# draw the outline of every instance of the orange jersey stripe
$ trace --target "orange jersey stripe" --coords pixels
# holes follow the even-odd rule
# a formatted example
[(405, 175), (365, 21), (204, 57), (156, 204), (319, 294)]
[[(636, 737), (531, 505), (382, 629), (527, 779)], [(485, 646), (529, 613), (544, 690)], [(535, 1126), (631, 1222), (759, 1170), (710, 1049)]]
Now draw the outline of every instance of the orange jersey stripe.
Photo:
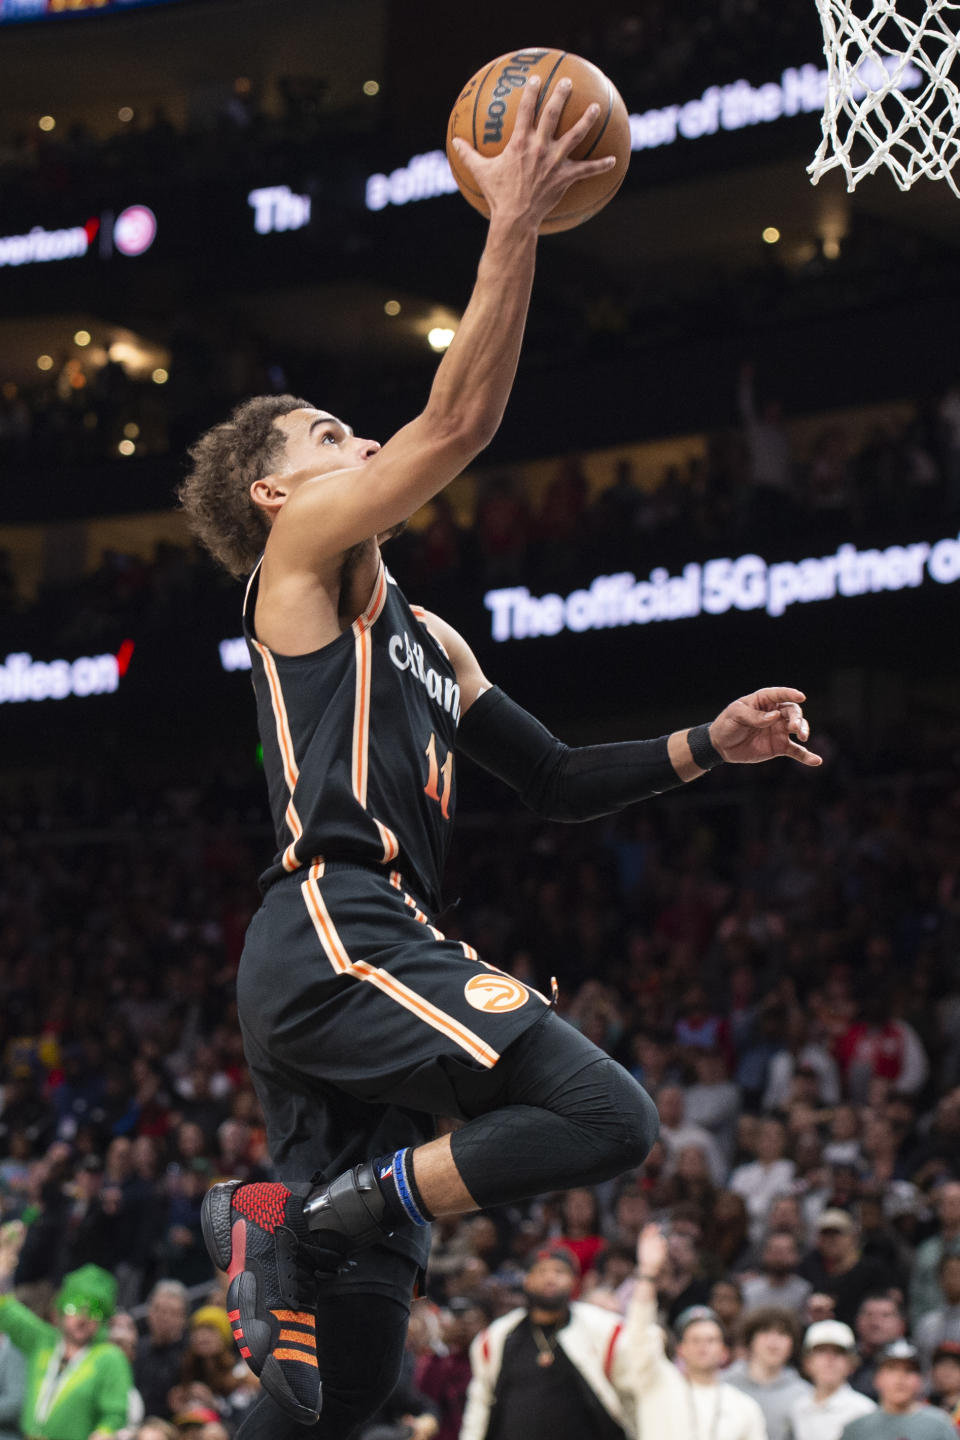
[(382, 842), (384, 851), (382, 863), (386, 864), (396, 859), (399, 853), (399, 842), (394, 832), (378, 820), (373, 819), (378, 831)]
[[(405, 893), (404, 896), (405, 903), (410, 907), (414, 909), (414, 918), (420, 923), (427, 926), (430, 930), (435, 939), (439, 942), (443, 942), (446, 938), (442, 932), (434, 926), (428, 922), (427, 917), (420, 911), (412, 897)], [(398, 883), (397, 888), (400, 888)]]
[(286, 784), (290, 794), (285, 814), (286, 823), (293, 837), (293, 843), (284, 851), (281, 862), (285, 871), (292, 872), (300, 866), (294, 848), (303, 833), (303, 828), (293, 800), (293, 793), (299, 778), (299, 773), (280, 683), (274, 659), (269, 650), (258, 642), (254, 641), (254, 645), (261, 657), (268, 683)]
[(354, 794), (361, 806), (366, 807), (366, 783), (369, 736), (369, 705), (371, 650), (366, 625), (362, 618), (354, 624), (355, 646), (355, 703), (352, 757)]
[(336, 973), (349, 973), (372, 984), (431, 1026), (446, 1035), (484, 1066), (490, 1068), (499, 1060), (499, 1053), (466, 1026), (384, 971), (364, 961), (351, 960), (334, 925), (317, 886), (304, 880), (301, 889), (320, 942)]
[(299, 775), (297, 766), (278, 674), (273, 656), (267, 648), (255, 640), (254, 645), (261, 657), (267, 677), (283, 763), (285, 779), (291, 794), (295, 788)]
[(387, 579), (385, 567), (381, 558), (379, 573), (370, 603), (361, 618), (367, 625), (371, 625), (377, 620), (385, 605), (387, 592)]
[(427, 918), (422, 911), (420, 911), (412, 897), (405, 893), (404, 898), (406, 905), (414, 910), (414, 918), (420, 923), (425, 925), (428, 923)]

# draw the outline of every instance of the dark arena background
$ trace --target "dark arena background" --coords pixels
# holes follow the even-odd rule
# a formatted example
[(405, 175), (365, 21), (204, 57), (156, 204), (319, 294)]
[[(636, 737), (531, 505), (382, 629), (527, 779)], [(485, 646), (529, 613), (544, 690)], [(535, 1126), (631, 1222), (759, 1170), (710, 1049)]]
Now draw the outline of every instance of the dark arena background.
[[(115, 1277), (101, 1308), (134, 1370), (126, 1435), (233, 1437), (254, 1398), (199, 1231), (200, 1200), (216, 1178), (274, 1178), (237, 1028), (234, 975), (272, 838), (240, 612), (242, 593), (191, 541), (174, 499), (191, 441), (248, 395), (292, 391), (383, 441), (419, 411), (469, 295), (486, 228), (455, 190), (442, 152), (447, 115), (462, 83), (487, 59), (532, 41), (588, 56), (616, 82), (631, 115), (632, 165), (618, 197), (585, 226), (543, 239), (520, 370), (503, 425), (489, 449), (391, 544), (386, 559), (406, 593), (461, 628), (491, 678), (571, 744), (652, 736), (712, 719), (735, 696), (770, 683), (802, 687), (821, 768), (724, 766), (690, 787), (585, 825), (546, 824), (465, 759), (443, 930), (541, 990), (558, 980), (560, 1014), (631, 1070), (658, 1101), (662, 1134), (645, 1167), (604, 1185), (436, 1226), (425, 1298), (416, 1304), (402, 1394), (364, 1435), (457, 1438), (474, 1333), (517, 1303), (525, 1262), (545, 1244), (574, 1251), (582, 1300), (625, 1311), (640, 1228), (655, 1219), (669, 1235), (659, 1303), (667, 1326), (691, 1303), (715, 1306), (735, 1361), (745, 1314), (777, 1304), (797, 1341), (810, 1321), (836, 1318), (856, 1330), (856, 1388), (871, 1396), (878, 1347), (905, 1335), (918, 1348), (926, 1400), (952, 1413), (960, 1400), (960, 1231), (960, 202), (942, 182), (901, 193), (884, 173), (848, 193), (836, 171), (812, 188), (805, 171), (819, 141), (825, 62), (814, 0), (646, 0), (457, 8), (431, 0), (0, 0), (0, 1218), (0, 1287), (46, 1318), (66, 1274), (93, 1264)], [(0, 1432), (22, 1435), (14, 1357), (12, 1341), (0, 1342)], [(846, 1216), (853, 1241), (845, 1260), (829, 1249)]]

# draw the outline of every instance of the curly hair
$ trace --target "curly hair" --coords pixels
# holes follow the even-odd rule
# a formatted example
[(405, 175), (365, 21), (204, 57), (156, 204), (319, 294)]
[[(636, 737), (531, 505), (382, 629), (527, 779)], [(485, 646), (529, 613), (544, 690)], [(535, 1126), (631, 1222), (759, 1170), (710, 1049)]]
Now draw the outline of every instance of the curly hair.
[(312, 407), (309, 402), (288, 394), (254, 397), (235, 408), (229, 419), (205, 432), (188, 450), (193, 465), (176, 493), (191, 530), (219, 564), (236, 577), (245, 577), (254, 566), (263, 548), (269, 526), (264, 513), (254, 504), (249, 492), (251, 483), (269, 473), (284, 444), (284, 434), (273, 422), (294, 410)]

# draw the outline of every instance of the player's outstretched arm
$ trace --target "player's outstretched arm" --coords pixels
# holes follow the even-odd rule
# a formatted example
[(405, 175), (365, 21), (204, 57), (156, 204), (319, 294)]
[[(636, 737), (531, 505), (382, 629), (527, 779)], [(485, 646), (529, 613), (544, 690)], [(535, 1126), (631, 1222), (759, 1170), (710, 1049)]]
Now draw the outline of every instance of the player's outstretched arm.
[(731, 702), (713, 722), (652, 739), (569, 748), (531, 715), (490, 682), (469, 645), (457, 631), (438, 616), (426, 614), (427, 627), (448, 653), (460, 686), (462, 714), (457, 749), (513, 788), (527, 805), (545, 818), (566, 821), (591, 820), (695, 779), (722, 762), (755, 763), (784, 755), (812, 768), (821, 765), (822, 758), (804, 747), (811, 731), (802, 710), (803, 692), (787, 687), (768, 687)]
[(289, 559), (322, 559), (394, 528), (451, 481), (492, 439), (502, 419), (516, 371), (534, 275), (538, 227), (572, 183), (610, 169), (613, 157), (575, 162), (569, 156), (598, 120), (598, 107), (592, 106), (563, 136), (555, 133), (570, 87), (561, 80), (536, 117), (539, 77), (530, 77), (524, 89), (511, 138), (499, 157), (483, 158), (465, 142), (457, 141), (460, 159), (486, 197), (490, 211), (489, 229), (473, 292), (455, 336), (439, 366), (424, 411), (389, 440), (361, 469), (320, 474), (298, 487), (278, 517), (275, 530)]

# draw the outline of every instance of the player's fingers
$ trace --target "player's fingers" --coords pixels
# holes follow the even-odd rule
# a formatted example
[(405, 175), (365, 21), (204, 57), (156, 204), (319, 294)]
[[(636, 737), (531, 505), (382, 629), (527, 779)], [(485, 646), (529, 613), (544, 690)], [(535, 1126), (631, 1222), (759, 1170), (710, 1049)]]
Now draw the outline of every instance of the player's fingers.
[(804, 741), (809, 737), (810, 731), (809, 723), (807, 722), (799, 705), (791, 703), (780, 707), (780, 712), (783, 717), (787, 733), (798, 738), (799, 740)]
[(591, 178), (605, 173), (614, 168), (617, 162), (616, 156), (606, 156), (595, 160), (573, 161), (567, 162), (567, 166), (560, 173), (560, 178), (570, 183)]
[(597, 103), (591, 103), (580, 117), (563, 135), (559, 137), (557, 143), (561, 154), (565, 156), (570, 154), (587, 137), (599, 118), (600, 108)]
[(520, 99), (518, 103), (514, 127), (514, 134), (518, 129), (523, 130), (532, 129), (535, 123), (536, 111), (541, 85), (541, 77), (535, 74), (527, 78), (522, 88)]
[(478, 178), (479, 169), (486, 163), (486, 159), (464, 139), (457, 137), (451, 142), (458, 161), (470, 174), (474, 178)]
[(733, 719), (738, 723), (750, 728), (767, 728), (777, 723), (780, 719), (780, 712), (778, 708), (767, 710), (759, 710), (752, 705), (741, 702), (733, 709)]
[(787, 746), (783, 753), (788, 756), (809, 767), (817, 767), (823, 764), (822, 757), (807, 749), (803, 746), (793, 741), (788, 741)]
[(565, 76), (557, 82), (541, 109), (537, 128), (545, 140), (550, 140), (554, 138), (562, 111), (570, 95), (572, 87), (572, 81)]
[(757, 691), (752, 698), (765, 709), (788, 702), (803, 703), (806, 699), (806, 695), (799, 690), (789, 687), (767, 687)]

